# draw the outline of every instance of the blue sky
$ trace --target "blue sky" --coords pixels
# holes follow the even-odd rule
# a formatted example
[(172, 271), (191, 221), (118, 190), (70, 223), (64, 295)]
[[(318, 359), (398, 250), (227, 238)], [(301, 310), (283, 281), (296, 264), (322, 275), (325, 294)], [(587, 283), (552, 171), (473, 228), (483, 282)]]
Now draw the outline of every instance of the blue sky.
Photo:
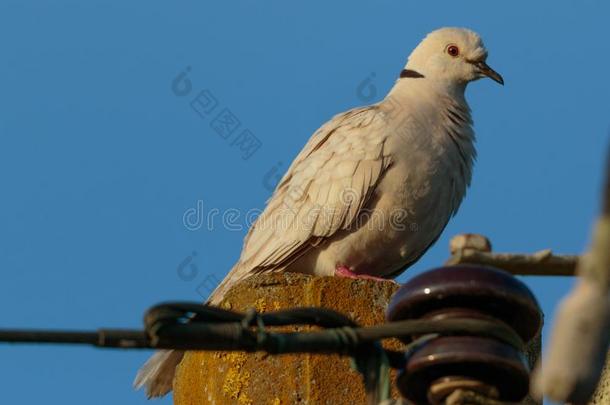
[[(190, 214), (201, 204), (203, 212), (242, 212), (234, 222), (244, 224), (244, 212), (265, 205), (275, 173), (283, 171), (313, 131), (335, 113), (380, 99), (391, 86), (411, 50), (427, 32), (442, 26), (465, 26), (480, 32), (490, 52), (489, 63), (506, 78), (504, 88), (487, 79), (470, 85), (467, 96), (473, 111), (479, 156), (471, 188), (459, 212), (434, 248), (399, 280), (441, 264), (447, 257), (448, 238), (459, 232), (475, 232), (489, 235), (497, 251), (532, 251), (547, 248), (568, 254), (584, 250), (599, 204), (602, 163), (608, 139), (610, 99), (609, 5), (599, 1), (563, 1), (502, 4), (482, 1), (433, 3), (394, 1), (288, 2), (284, 1), (184, 2), (55, 1), (5, 0), (0, 4), (0, 187), (0, 326), (7, 327), (87, 328), (108, 327), (139, 327), (144, 309), (159, 301), (170, 299), (198, 300), (227, 272), (239, 254), (245, 228), (228, 229), (218, 222), (200, 227)], [(0, 375), (3, 403), (144, 404), (144, 395), (131, 389), (132, 376), (150, 352), (107, 351), (81, 347), (0, 346)], [(572, 283), (567, 278), (525, 278), (551, 320), (553, 307)], [(226, 140), (213, 127), (214, 115), (227, 108), (242, 125)], [(199, 116), (189, 102), (203, 90), (217, 106), (214, 114)], [(187, 96), (176, 96), (171, 82), (188, 67), (192, 90)], [(262, 145), (246, 160), (242, 143), (234, 141), (245, 129)], [(358, 91), (368, 78), (375, 92)]]

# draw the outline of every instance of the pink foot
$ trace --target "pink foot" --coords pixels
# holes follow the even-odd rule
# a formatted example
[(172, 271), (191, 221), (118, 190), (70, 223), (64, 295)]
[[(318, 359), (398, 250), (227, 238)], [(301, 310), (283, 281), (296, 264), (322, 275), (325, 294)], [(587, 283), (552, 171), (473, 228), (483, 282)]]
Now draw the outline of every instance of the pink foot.
[(393, 281), (379, 277), (363, 274), (358, 274), (351, 271), (347, 266), (340, 265), (335, 268), (335, 276), (344, 277), (354, 279), (360, 279), (380, 281)]

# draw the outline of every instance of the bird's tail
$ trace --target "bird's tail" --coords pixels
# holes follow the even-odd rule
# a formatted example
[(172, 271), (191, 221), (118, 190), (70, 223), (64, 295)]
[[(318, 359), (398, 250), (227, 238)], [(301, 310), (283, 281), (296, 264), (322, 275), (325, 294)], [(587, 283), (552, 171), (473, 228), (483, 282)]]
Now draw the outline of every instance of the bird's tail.
[(152, 398), (164, 396), (172, 390), (174, 376), (178, 365), (181, 361), (184, 355), (184, 351), (176, 350), (162, 350), (157, 352), (142, 366), (138, 372), (134, 382), (134, 388), (139, 389), (146, 386), (146, 393), (149, 398)]
[[(137, 374), (134, 383), (134, 388), (139, 389), (146, 386), (146, 393), (149, 398), (152, 398), (164, 396), (172, 390), (176, 367), (180, 364), (185, 352), (178, 350), (160, 350), (154, 354), (140, 369)], [(245, 276), (233, 277), (237, 272), (238, 265), (236, 265), (229, 274), (212, 293), (208, 299), (207, 304), (212, 305), (218, 305), (221, 301), (226, 291), (238, 280)]]

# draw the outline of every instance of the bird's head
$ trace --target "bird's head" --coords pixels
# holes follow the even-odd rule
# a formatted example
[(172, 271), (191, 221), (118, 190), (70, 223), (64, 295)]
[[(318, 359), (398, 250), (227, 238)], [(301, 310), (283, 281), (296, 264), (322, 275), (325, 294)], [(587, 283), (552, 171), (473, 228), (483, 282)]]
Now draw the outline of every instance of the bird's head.
[(489, 67), (486, 62), (487, 56), (487, 51), (479, 35), (470, 30), (461, 28), (442, 28), (432, 32), (425, 37), (410, 55), (403, 74), (406, 76), (419, 74), (431, 80), (440, 81), (461, 85), (487, 76), (500, 84), (504, 84), (502, 76)]

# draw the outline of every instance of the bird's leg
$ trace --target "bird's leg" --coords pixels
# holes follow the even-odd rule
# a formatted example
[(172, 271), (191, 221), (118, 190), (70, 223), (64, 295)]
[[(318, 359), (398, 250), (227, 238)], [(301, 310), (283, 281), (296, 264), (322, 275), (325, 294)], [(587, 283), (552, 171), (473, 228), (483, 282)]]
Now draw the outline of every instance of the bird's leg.
[(380, 281), (393, 281), (379, 277), (363, 274), (358, 274), (353, 272), (346, 266), (342, 265), (338, 265), (335, 270), (335, 276), (344, 277), (354, 279), (360, 279)]

